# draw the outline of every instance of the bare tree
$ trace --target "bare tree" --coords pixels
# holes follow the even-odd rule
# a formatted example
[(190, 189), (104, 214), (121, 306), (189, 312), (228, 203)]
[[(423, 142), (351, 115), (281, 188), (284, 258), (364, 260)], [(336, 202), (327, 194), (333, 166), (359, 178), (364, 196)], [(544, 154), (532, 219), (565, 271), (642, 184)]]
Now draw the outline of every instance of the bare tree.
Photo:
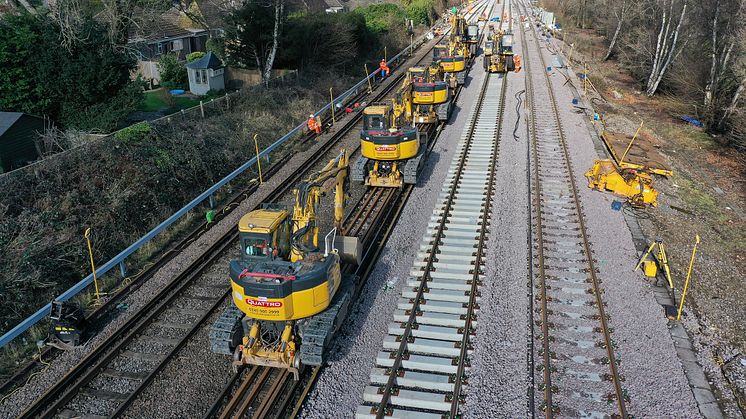
[(37, 13), (36, 9), (26, 0), (16, 0), (18, 4), (19, 4), (30, 13), (34, 15), (38, 14)]
[(612, 55), (618, 39), (621, 30), (626, 18), (627, 13), (629, 9), (627, 1), (623, 0), (620, 7), (614, 7), (614, 15), (617, 21), (617, 23), (606, 54), (603, 60), (605, 61), (609, 59)]
[(647, 96), (653, 96), (656, 92), (660, 83), (674, 58), (677, 56), (680, 51), (677, 45), (681, 31), (687, 8), (686, 0), (681, 7), (681, 11), (677, 20), (674, 13), (677, 0), (663, 0), (662, 15), (660, 22), (660, 28), (655, 51), (653, 55), (653, 64), (648, 77), (646, 90)]
[(274, 6), (274, 26), (272, 36), (272, 41), (269, 47), (269, 50), (264, 61), (264, 66), (262, 67), (257, 59), (258, 68), (261, 70), (263, 84), (268, 87), (271, 74), (278, 47), (281, 34), (281, 28), (283, 20), (284, 8), (284, 0), (273, 0)]

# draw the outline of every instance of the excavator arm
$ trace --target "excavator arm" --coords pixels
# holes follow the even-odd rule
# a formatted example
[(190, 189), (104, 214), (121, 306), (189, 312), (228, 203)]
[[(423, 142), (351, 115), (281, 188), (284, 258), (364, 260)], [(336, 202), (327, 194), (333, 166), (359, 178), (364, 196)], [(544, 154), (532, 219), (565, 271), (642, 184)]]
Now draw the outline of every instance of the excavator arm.
[(335, 158), (330, 160), (323, 168), (302, 182), (294, 190), (295, 203), (294, 203), (292, 219), (293, 223), (293, 250), (291, 260), (296, 261), (302, 259), (304, 254), (310, 247), (318, 248), (317, 208), (321, 197), (333, 189), (335, 190), (334, 226), (340, 228), (344, 214), (344, 207), (346, 199), (344, 190), (349, 168), (348, 153), (343, 149)]

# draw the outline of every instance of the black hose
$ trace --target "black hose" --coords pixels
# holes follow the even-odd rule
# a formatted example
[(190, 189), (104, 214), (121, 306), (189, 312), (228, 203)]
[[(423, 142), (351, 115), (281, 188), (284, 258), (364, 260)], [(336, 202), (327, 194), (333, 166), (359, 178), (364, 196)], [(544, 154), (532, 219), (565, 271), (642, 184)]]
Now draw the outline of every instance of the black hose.
[(513, 132), (513, 137), (515, 141), (518, 141), (520, 137), (516, 134), (519, 128), (521, 114), (520, 109), (522, 105), (523, 100), (521, 96), (526, 93), (525, 89), (515, 93), (515, 97), (517, 101), (516, 107), (516, 111), (517, 117)]

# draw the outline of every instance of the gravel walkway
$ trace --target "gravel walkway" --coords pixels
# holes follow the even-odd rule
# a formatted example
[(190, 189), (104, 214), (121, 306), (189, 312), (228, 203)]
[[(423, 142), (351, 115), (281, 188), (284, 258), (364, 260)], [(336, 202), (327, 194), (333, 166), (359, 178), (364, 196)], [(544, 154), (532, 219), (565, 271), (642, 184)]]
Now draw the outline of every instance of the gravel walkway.
[(413, 245), (425, 230), (431, 213), (429, 209), (434, 207), (468, 114), (476, 99), (484, 73), (479, 63), (473, 66), (467, 79), (467, 88), (462, 90), (450, 123), (442, 132), (427, 162), (422, 176), (424, 180), (412, 193), (397, 224), (346, 323), (338, 334), (331, 350), (328, 364), (319, 375), (316, 385), (309, 395), (301, 413), (301, 417), (351, 417), (362, 400), (363, 390), (368, 383), (370, 370), (374, 367), (375, 357), (386, 334), (387, 327), (417, 251)]

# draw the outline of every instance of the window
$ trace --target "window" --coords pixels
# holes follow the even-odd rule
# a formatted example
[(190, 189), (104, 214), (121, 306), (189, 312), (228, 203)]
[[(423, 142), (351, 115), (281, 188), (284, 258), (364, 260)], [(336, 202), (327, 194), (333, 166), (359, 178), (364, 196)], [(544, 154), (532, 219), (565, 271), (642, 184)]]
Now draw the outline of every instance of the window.
[(179, 39), (180, 40), (173, 40), (172, 42), (171, 49), (175, 51), (179, 51), (183, 49), (183, 41)]
[(244, 251), (247, 256), (265, 256), (269, 255), (269, 247), (267, 244), (266, 237), (249, 236), (244, 239)]
[(158, 55), (163, 54), (164, 51), (163, 50), (164, 48), (163, 43), (158, 42), (156, 45), (156, 54)]

